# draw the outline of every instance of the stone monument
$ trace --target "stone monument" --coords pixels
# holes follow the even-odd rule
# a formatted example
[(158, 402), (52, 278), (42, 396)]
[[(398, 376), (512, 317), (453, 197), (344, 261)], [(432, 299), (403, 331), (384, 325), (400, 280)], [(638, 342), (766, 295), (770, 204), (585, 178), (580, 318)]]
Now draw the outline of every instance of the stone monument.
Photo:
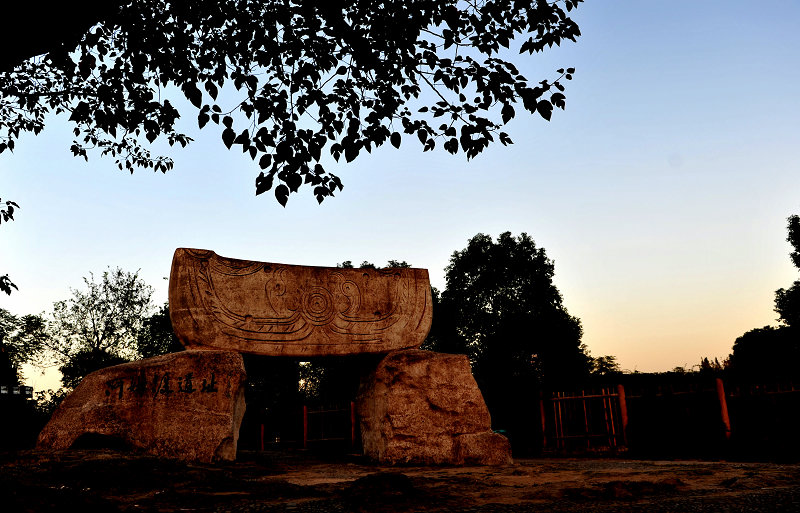
[[(240, 353), (303, 358), (363, 354), (386, 355), (360, 384), (357, 404), (365, 455), (383, 464), (506, 464), (512, 462), (507, 438), (492, 432), (488, 411), (464, 355), (449, 355), (417, 349), (427, 336), (432, 320), (432, 300), (427, 270), (410, 268), (377, 269), (350, 269), (289, 265), (224, 258), (209, 250), (178, 248), (174, 254), (169, 285), (170, 314), (175, 333), (188, 351), (112, 367), (90, 374), (64, 401), (40, 435), (39, 447), (66, 448), (84, 432), (121, 436), (127, 443), (155, 454), (190, 460), (210, 461), (235, 459), (238, 432), (244, 410), (242, 386), (245, 376)], [(215, 380), (215, 396), (206, 389), (209, 379)], [(200, 377), (205, 380), (198, 393)]]
[(244, 392), (245, 373), (241, 354), (220, 351), (183, 351), (101, 369), (90, 374), (65, 398), (38, 437), (37, 447), (56, 450), (68, 448), (83, 435), (92, 434), (110, 437), (130, 446), (158, 456), (200, 461), (231, 461), (235, 460), (239, 429), (245, 409)]
[(212, 251), (178, 248), (174, 254), (169, 286), (170, 315), (175, 333), (187, 348), (209, 348), (265, 355), (303, 357), (372, 353), (387, 353), (393, 350), (418, 347), (427, 335), (433, 317), (428, 270), (405, 268), (383, 270), (316, 267), (257, 262), (220, 257)]
[(468, 358), (464, 355), (446, 354), (420, 350), (405, 350), (389, 353), (361, 384), (358, 396), (358, 410), (361, 422), (363, 447), (366, 455), (381, 463), (502, 465), (511, 463), (510, 444), (504, 436), (492, 432), (489, 412), (471, 372)]

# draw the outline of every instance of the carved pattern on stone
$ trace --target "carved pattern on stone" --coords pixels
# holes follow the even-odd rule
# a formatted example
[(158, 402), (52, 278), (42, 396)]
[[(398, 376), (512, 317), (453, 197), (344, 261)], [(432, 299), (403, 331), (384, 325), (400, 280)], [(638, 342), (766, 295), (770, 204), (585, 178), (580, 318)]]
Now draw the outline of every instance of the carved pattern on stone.
[(172, 318), (176, 333), (187, 346), (210, 346), (264, 354), (309, 355), (384, 352), (400, 348), (420, 346), (430, 328), (431, 312), (430, 284), (425, 269), (347, 269), (286, 265), (239, 260), (217, 256), (213, 251), (178, 248), (175, 254), (170, 282), (170, 301)]

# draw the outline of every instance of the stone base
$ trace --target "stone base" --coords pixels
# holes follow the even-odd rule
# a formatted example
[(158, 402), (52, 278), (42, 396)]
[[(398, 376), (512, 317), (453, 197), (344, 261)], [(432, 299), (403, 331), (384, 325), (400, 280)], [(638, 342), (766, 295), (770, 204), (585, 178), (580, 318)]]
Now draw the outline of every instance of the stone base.
[(69, 448), (82, 435), (105, 435), (156, 456), (206, 462), (235, 460), (239, 429), (245, 409), (244, 394), (245, 372), (241, 354), (222, 351), (184, 351), (106, 368), (90, 374), (65, 398), (39, 436), (36, 447), (56, 450)]
[(357, 400), (364, 452), (370, 458), (384, 464), (452, 464), (456, 465), (469, 464), (502, 465), (511, 463), (510, 445), (504, 436), (491, 432), (490, 415), (472, 374), (466, 355), (454, 355), (418, 350), (406, 350), (390, 353), (378, 365), (375, 371), (362, 381)]

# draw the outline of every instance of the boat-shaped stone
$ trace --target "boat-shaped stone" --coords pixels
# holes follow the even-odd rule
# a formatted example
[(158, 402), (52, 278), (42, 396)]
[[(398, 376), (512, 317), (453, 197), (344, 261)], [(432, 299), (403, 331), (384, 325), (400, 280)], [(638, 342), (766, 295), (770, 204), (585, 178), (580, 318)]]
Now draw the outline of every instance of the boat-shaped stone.
[(304, 266), (259, 262), (221, 257), (209, 250), (178, 248), (173, 258), (169, 287), (170, 314), (175, 333), (185, 346), (192, 349), (217, 349), (256, 354), (301, 357), (375, 353), (387, 353), (395, 350), (419, 347), (429, 333), (432, 317), (431, 289), (427, 270), (414, 268), (362, 269)]

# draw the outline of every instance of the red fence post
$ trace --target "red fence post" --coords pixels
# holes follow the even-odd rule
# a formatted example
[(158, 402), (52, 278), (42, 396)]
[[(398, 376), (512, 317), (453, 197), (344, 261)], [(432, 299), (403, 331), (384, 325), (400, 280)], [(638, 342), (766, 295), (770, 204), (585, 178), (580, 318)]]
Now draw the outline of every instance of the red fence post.
[(263, 423), (260, 426), (260, 450), (264, 452), (264, 433), (265, 427)]
[(731, 428), (723, 382), (721, 378), (716, 378), (716, 388), (717, 396), (720, 406), (720, 410), (721, 418), (724, 429), (724, 436), (726, 440), (729, 440), (731, 436)]
[(620, 384), (621, 385), (617, 385), (617, 390), (620, 409), (620, 414), (622, 437), (623, 444), (627, 446), (627, 437), (628, 415), (625, 391), (624, 386)]
[(545, 408), (544, 403), (543, 392), (539, 391), (539, 405), (541, 426), (542, 438), (542, 449), (545, 449), (547, 445), (546, 428), (546, 419)]

